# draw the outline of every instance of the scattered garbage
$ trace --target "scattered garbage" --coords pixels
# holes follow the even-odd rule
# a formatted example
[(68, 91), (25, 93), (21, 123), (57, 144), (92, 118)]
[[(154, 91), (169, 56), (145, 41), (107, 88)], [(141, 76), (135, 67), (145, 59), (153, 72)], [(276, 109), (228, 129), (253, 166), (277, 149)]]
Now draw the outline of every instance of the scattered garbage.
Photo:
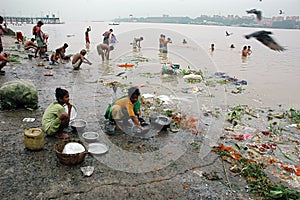
[(119, 67), (124, 68), (131, 68), (135, 66), (135, 64), (131, 63), (122, 63), (118, 64)]
[(50, 72), (47, 72), (43, 75), (46, 76), (53, 76), (54, 74)]
[(215, 76), (216, 76), (224, 81), (224, 83), (233, 83), (235, 85), (246, 85), (249, 83), (245, 80), (239, 80), (239, 79), (235, 77), (231, 77), (226, 74), (227, 73), (221, 72), (215, 72)]
[(196, 93), (200, 92), (200, 89), (196, 86), (191, 86), (183, 88), (182, 87), (182, 92), (185, 93)]
[(74, 34), (67, 34), (66, 37), (74, 37), (76, 35)]
[(188, 75), (184, 75), (183, 78), (186, 82), (193, 83), (198, 83), (202, 81), (202, 77), (201, 75), (189, 74)]
[[(219, 148), (226, 151), (230, 151), (234, 159), (237, 159), (241, 156), (245, 158), (249, 162), (253, 162), (258, 164), (264, 166), (264, 171), (273, 175), (282, 181), (287, 182), (295, 187), (299, 187), (300, 175), (300, 165), (299, 167), (300, 152), (299, 148), (300, 144), (299, 129), (297, 129), (300, 118), (300, 112), (294, 109), (287, 110), (280, 113), (273, 113), (274, 111), (267, 109), (253, 109), (246, 105), (237, 105), (237, 106), (230, 108), (227, 114), (227, 124), (225, 124), (224, 133), (221, 137)], [(261, 123), (262, 120), (265, 123)]]
[(84, 166), (86, 167), (82, 167), (80, 168), (83, 174), (83, 175), (88, 177), (92, 175), (94, 171), (94, 167), (92, 166)]
[(35, 118), (23, 118), (23, 120), (21, 121), (26, 122), (34, 122), (35, 120)]
[(179, 64), (175, 64), (167, 63), (163, 65), (162, 68), (162, 75), (166, 74), (173, 75), (177, 75), (179, 71), (180, 66)]
[(53, 67), (51, 66), (46, 66), (43, 68), (48, 69), (53, 69)]
[(46, 65), (42, 62), (41, 62), (36, 65), (42, 67)]

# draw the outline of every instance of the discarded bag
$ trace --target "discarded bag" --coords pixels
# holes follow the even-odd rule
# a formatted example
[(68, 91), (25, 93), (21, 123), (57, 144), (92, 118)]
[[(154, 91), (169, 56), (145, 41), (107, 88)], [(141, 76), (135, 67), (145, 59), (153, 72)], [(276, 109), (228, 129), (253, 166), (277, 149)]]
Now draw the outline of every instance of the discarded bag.
[(35, 86), (32, 82), (25, 80), (13, 80), (15, 81), (10, 81), (3, 84), (0, 89), (0, 109), (3, 110), (9, 110), (16, 109), (21, 107), (29, 109), (37, 109), (38, 107), (38, 97), (37, 90)]

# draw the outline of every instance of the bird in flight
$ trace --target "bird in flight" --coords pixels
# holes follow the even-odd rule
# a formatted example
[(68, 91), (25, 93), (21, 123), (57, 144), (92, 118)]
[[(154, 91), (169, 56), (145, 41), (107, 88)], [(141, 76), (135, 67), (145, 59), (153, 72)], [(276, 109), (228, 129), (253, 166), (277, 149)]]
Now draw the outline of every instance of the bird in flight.
[(267, 31), (261, 30), (263, 31), (258, 31), (251, 34), (245, 35), (246, 40), (247, 39), (250, 39), (252, 37), (256, 38), (259, 41), (271, 49), (275, 51), (282, 51), (287, 50), (281, 46), (276, 42), (274, 40), (270, 35), (273, 33), (269, 31)]
[(280, 14), (284, 14), (282, 10), (279, 10), (279, 14), (282, 15)]
[(230, 33), (226, 31), (225, 34), (226, 32), (226, 36), (229, 36), (233, 34), (234, 33)]
[(255, 14), (258, 21), (259, 19), (259, 22), (262, 18), (262, 12), (258, 10), (254, 9), (252, 9), (247, 11), (246, 10), (247, 14)]

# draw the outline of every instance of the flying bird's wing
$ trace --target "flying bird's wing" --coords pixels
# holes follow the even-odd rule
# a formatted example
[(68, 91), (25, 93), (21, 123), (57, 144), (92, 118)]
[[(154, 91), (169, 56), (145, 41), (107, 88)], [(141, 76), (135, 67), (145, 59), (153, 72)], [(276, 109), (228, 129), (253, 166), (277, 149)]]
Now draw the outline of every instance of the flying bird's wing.
[(281, 51), (286, 50), (278, 44), (278, 43), (273, 40), (273, 38), (268, 35), (263, 35), (261, 36), (256, 37), (257, 40), (261, 42), (265, 45), (269, 47), (271, 49), (277, 51)]
[(269, 31), (258, 31), (251, 34), (245, 36), (245, 38), (249, 39), (249, 38), (253, 37), (255, 38), (262, 43), (271, 49), (277, 51), (283, 51), (286, 49), (282, 47), (278, 44), (278, 43), (274, 41), (274, 39), (270, 36), (268, 35), (273, 34)]
[(254, 14), (256, 14), (258, 20), (261, 21), (262, 17), (262, 12), (260, 11), (258, 11)]
[(254, 13), (258, 10), (255, 9), (253, 9), (245, 11), (249, 14)]
[(259, 22), (262, 18), (262, 12), (258, 10), (254, 9), (249, 10), (245, 11), (248, 13), (246, 14), (255, 14), (258, 21), (259, 19)]

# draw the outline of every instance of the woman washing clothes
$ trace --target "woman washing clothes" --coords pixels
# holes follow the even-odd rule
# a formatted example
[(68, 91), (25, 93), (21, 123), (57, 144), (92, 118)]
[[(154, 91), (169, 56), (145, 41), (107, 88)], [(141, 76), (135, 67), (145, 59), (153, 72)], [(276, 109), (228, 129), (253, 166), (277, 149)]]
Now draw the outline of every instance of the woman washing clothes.
[(132, 120), (133, 124), (142, 130), (144, 129), (141, 124), (145, 120), (141, 117), (140, 108), (140, 102), (139, 98), (140, 94), (138, 87), (132, 87), (128, 89), (128, 93), (127, 95), (120, 98), (108, 106), (108, 107), (105, 114), (105, 118), (110, 120), (110, 121), (116, 125), (116, 130), (121, 130), (126, 131), (125, 127), (130, 124), (128, 124), (128, 119)]

